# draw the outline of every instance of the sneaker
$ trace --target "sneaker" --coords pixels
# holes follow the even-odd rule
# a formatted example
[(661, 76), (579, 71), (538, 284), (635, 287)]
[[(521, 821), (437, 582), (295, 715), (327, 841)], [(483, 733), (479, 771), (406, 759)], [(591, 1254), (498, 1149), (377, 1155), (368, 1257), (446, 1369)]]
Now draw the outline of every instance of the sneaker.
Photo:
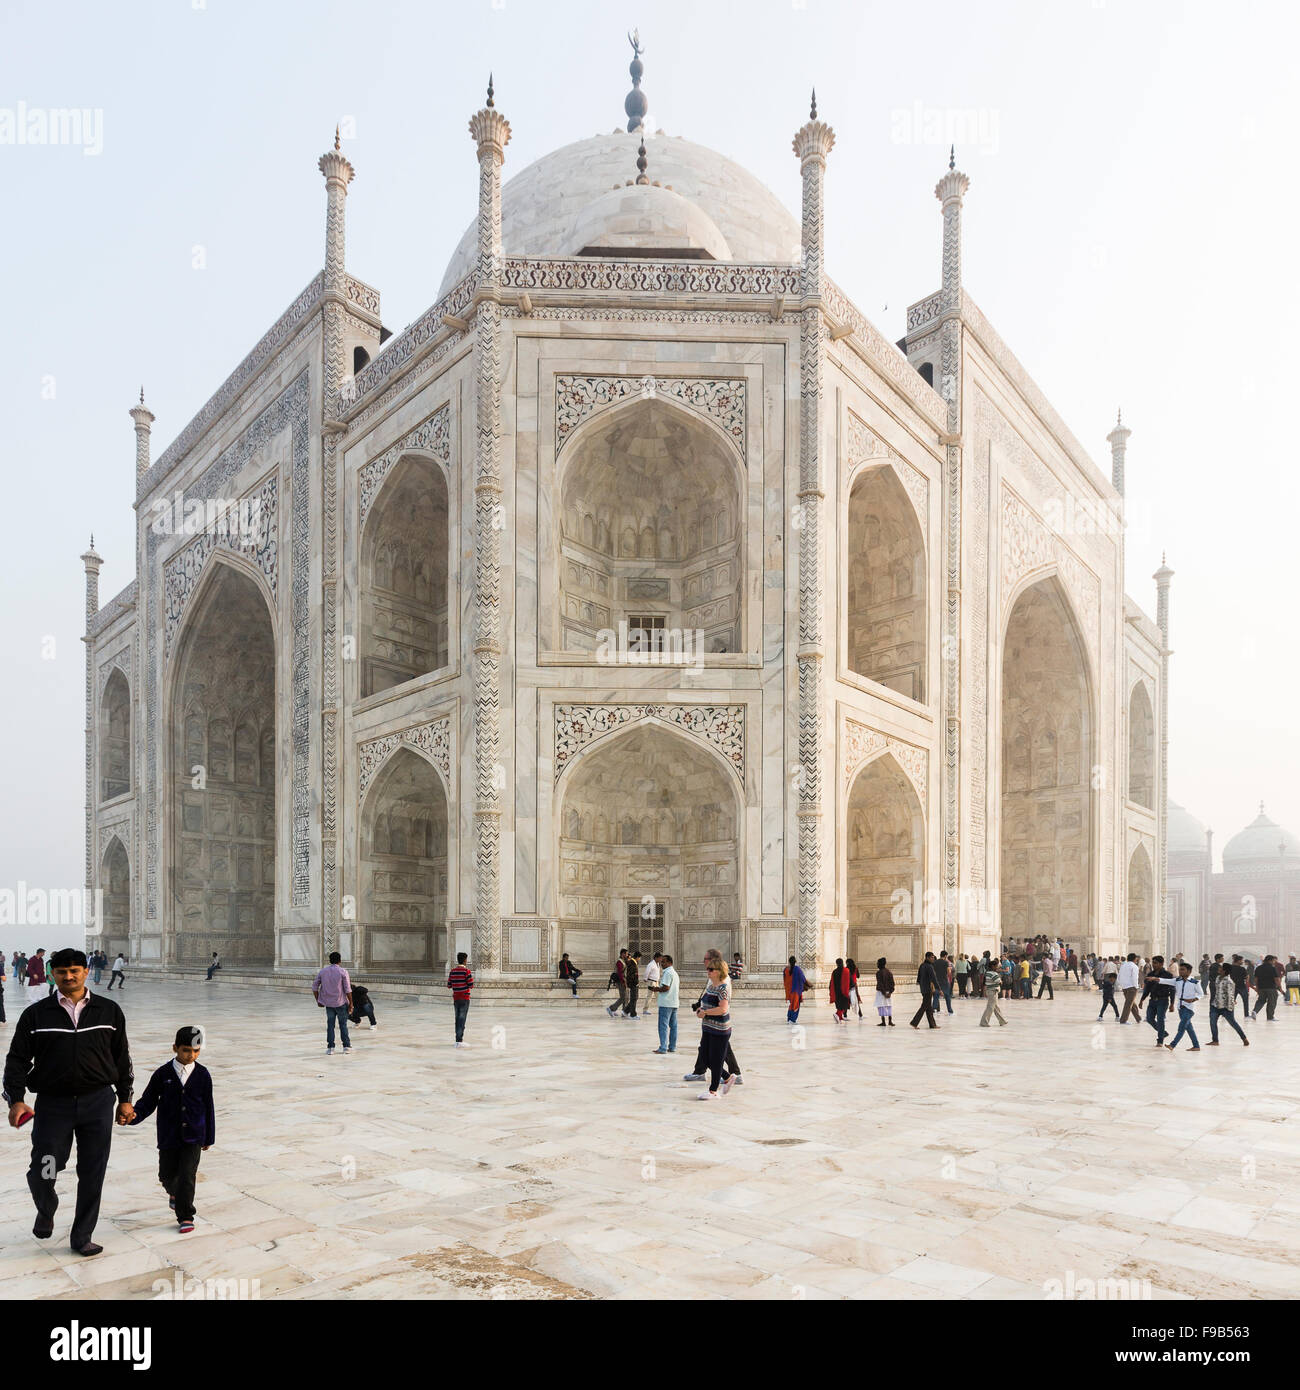
[(468, 1049), (470, 1045), (462, 1041), (458, 1041), (453, 1045), (458, 1049)]
[(616, 1011), (616, 1006), (610, 1006), (605, 1009), (607, 1013), (611, 1018), (615, 1017)]
[(325, 1055), (330, 1056), (334, 1055), (335, 1048), (331, 1047), (327, 1047)]
[(733, 1074), (731, 1080), (738, 1085), (743, 1085), (743, 1075), (738, 1072)]
[(726, 1081), (722, 1083), (722, 1090), (724, 1094), (729, 1093), (731, 1089), (736, 1083), (738, 1079), (736, 1076), (729, 1076)]
[(351, 1046), (345, 1046), (342, 1050), (345, 1056), (346, 1055), (350, 1054), (353, 1050)]
[(683, 1076), (683, 1082), (694, 1082), (704, 1079), (704, 1074), (700, 1073), (691, 1073)]
[(175, 1201), (174, 1197), (169, 1197), (169, 1201), (168, 1203), (169, 1207), (173, 1212), (175, 1209)]
[(720, 1098), (719, 1093), (711, 1091), (698, 1094), (697, 1099), (703, 1101), (715, 1101)]
[(378, 1028), (378, 1024), (374, 1022), (371, 1022), (370, 1027), (372, 1031)]
[(178, 1222), (178, 1229), (179, 1233), (184, 1234), (192, 1233), (194, 1229), (194, 1222), (190, 1220)]
[(658, 1048), (653, 1050), (651, 1055), (666, 1055), (667, 1050), (662, 1048)]

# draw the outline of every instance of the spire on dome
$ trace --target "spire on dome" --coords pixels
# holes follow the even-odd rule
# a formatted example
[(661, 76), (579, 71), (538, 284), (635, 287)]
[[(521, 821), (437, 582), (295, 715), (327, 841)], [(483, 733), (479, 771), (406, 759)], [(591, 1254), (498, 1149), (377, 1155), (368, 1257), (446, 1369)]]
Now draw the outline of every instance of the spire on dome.
[(624, 105), (628, 119), (627, 130), (631, 132), (643, 127), (648, 108), (648, 100), (640, 88), (640, 82), (644, 72), (644, 66), (640, 59), (640, 55), (643, 51), (639, 37), (639, 29), (634, 29), (628, 36), (634, 55), (629, 70), (633, 83), (633, 89), (626, 97)]
[(817, 112), (815, 86), (812, 88), (811, 95), (810, 120), (817, 120)]
[(950, 155), (949, 170), (951, 171), (955, 170), (955, 144), (950, 145)]
[(646, 185), (650, 183), (646, 171), (648, 166), (647, 151), (644, 139), (644, 132), (638, 148), (638, 157), (636, 163), (638, 171), (638, 175), (635, 181), (636, 185)]
[(494, 92), (493, 75), (490, 71), (487, 92), (486, 106), (490, 109), (494, 107)]
[(336, 128), (334, 145), (334, 149), (337, 153), (341, 149), (340, 130), (340, 125), (336, 122)]

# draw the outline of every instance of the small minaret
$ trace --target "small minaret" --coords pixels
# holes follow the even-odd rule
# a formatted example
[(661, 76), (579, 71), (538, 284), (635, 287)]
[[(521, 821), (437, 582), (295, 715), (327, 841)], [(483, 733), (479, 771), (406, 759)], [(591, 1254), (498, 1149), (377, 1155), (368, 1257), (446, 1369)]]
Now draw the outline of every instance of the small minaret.
[(486, 103), (469, 121), (469, 130), (476, 143), (479, 171), (477, 306), (474, 319), (473, 366), (476, 429), (474, 460), (474, 593), (476, 609), (473, 639), (475, 887), (473, 958), (487, 976), (496, 974), (501, 968), (501, 791), (505, 784), (500, 724), (502, 636), (502, 517), (505, 497), (502, 479), (502, 309), (500, 299), (502, 272), (501, 171), (511, 131), (508, 120), (495, 108), (493, 83), (490, 75)]
[(800, 162), (802, 181), (799, 510), (802, 524), (798, 532), (799, 601), (799, 642), (797, 647), (800, 779), (798, 807), (798, 897), (797, 952), (804, 966), (820, 976), (824, 968), (821, 922), (823, 813), (822, 800), (823, 749), (825, 744), (823, 595), (825, 567), (822, 519), (825, 502), (822, 456), (823, 428), (823, 385), (828, 328), (823, 314), (824, 190), (826, 159), (836, 140), (832, 128), (818, 119), (814, 89), (809, 119), (797, 132), (791, 145)]
[(1112, 459), (1112, 484), (1122, 498), (1125, 493), (1125, 463), (1126, 443), (1132, 432), (1122, 424), (1122, 411), (1117, 411), (1117, 424), (1106, 438), (1111, 445)]
[(1159, 914), (1157, 928), (1160, 933), (1167, 933), (1167, 887), (1168, 865), (1167, 829), (1168, 817), (1168, 721), (1169, 699), (1168, 694), (1170, 649), (1169, 645), (1170, 583), (1174, 573), (1166, 564), (1166, 558), (1163, 552), (1161, 566), (1153, 576), (1157, 585), (1157, 625), (1161, 633), (1160, 736), (1159, 786), (1157, 802), (1159, 817)]
[[(962, 284), (962, 248), (961, 217), (964, 197), (970, 186), (970, 179), (955, 167), (955, 146), (950, 149), (949, 169), (935, 186), (935, 196), (941, 203), (943, 223), (941, 305), (941, 320), (960, 315)], [(953, 406), (957, 403), (958, 381), (958, 365), (954, 350), (953, 361), (949, 362), (949, 345), (945, 334), (941, 393), (950, 404), (950, 433), (958, 433), (959, 423), (952, 422)]]
[(342, 290), (345, 273), (345, 218), (347, 189), (355, 174), (353, 166), (341, 152), (339, 130), (336, 125), (334, 147), (319, 158), (318, 167), (326, 180), (327, 198), (325, 277), (325, 290)]
[(93, 816), (95, 801), (93, 671), (94, 657), (93, 644), (89, 635), (91, 621), (99, 611), (99, 572), (103, 562), (102, 558), (95, 550), (92, 533), (89, 548), (80, 556), (85, 572), (85, 651), (85, 863), (85, 885), (88, 895), (94, 891)]
[(129, 413), (134, 422), (136, 438), (136, 472), (137, 482), (145, 474), (150, 466), (150, 436), (151, 426), (156, 418), (145, 405), (143, 387), (141, 387), (138, 404), (132, 407)]

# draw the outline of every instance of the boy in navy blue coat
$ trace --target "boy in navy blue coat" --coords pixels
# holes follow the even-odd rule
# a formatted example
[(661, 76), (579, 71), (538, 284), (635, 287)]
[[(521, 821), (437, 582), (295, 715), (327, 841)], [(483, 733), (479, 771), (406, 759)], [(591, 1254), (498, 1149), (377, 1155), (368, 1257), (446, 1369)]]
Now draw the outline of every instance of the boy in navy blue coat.
[(140, 1123), (156, 1110), (160, 1182), (168, 1193), (182, 1234), (192, 1232), (195, 1214), (194, 1195), (200, 1154), (215, 1142), (215, 1119), (211, 1073), (197, 1061), (203, 1040), (200, 1028), (187, 1026), (178, 1029), (174, 1046), (175, 1060), (156, 1069), (135, 1105), (131, 1125)]

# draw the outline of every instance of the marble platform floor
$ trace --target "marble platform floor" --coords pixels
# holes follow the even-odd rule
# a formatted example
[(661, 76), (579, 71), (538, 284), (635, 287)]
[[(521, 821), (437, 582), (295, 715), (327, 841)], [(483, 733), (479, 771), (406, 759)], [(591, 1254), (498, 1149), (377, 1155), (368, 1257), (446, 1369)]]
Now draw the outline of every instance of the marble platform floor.
[[(1300, 1297), (1300, 1008), (1279, 1007), (1277, 1022), (1249, 1024), (1249, 1050), (1228, 1032), (1221, 1047), (1168, 1054), (1145, 1026), (1096, 1025), (1097, 994), (1061, 988), (1055, 1001), (1003, 1003), (1007, 1028), (978, 1029), (982, 1002), (960, 1001), (938, 1032), (877, 1028), (872, 1017), (838, 1027), (825, 1003), (809, 1004), (793, 1034), (778, 1001), (737, 998), (734, 1040), (746, 1083), (712, 1104), (679, 1078), (692, 1066), (699, 1024), (686, 1016), (676, 1056), (654, 1056), (654, 1021), (610, 1020), (592, 998), (473, 1005), (465, 1051), (452, 1048), (451, 1007), (375, 997), (381, 1028), (354, 1030), (354, 1053), (324, 1055), (323, 1018), (310, 997), (248, 987), (134, 978), (121, 995), (140, 1087), (183, 1022), (202, 1025), (217, 1096), (218, 1144), (201, 1160), (195, 1233), (179, 1235), (157, 1182), (152, 1123), (116, 1132), (98, 1236), (106, 1253), (85, 1261), (66, 1249), (71, 1172), (53, 1241), (35, 1241), (24, 1177), (31, 1130), (0, 1134), (0, 1297), (156, 1299), (164, 1285), (196, 1290), (198, 1280), (245, 1280), (258, 1298), (1040, 1299), (1105, 1279), (1140, 1298)], [(22, 1001), (11, 989), (5, 1048)]]

